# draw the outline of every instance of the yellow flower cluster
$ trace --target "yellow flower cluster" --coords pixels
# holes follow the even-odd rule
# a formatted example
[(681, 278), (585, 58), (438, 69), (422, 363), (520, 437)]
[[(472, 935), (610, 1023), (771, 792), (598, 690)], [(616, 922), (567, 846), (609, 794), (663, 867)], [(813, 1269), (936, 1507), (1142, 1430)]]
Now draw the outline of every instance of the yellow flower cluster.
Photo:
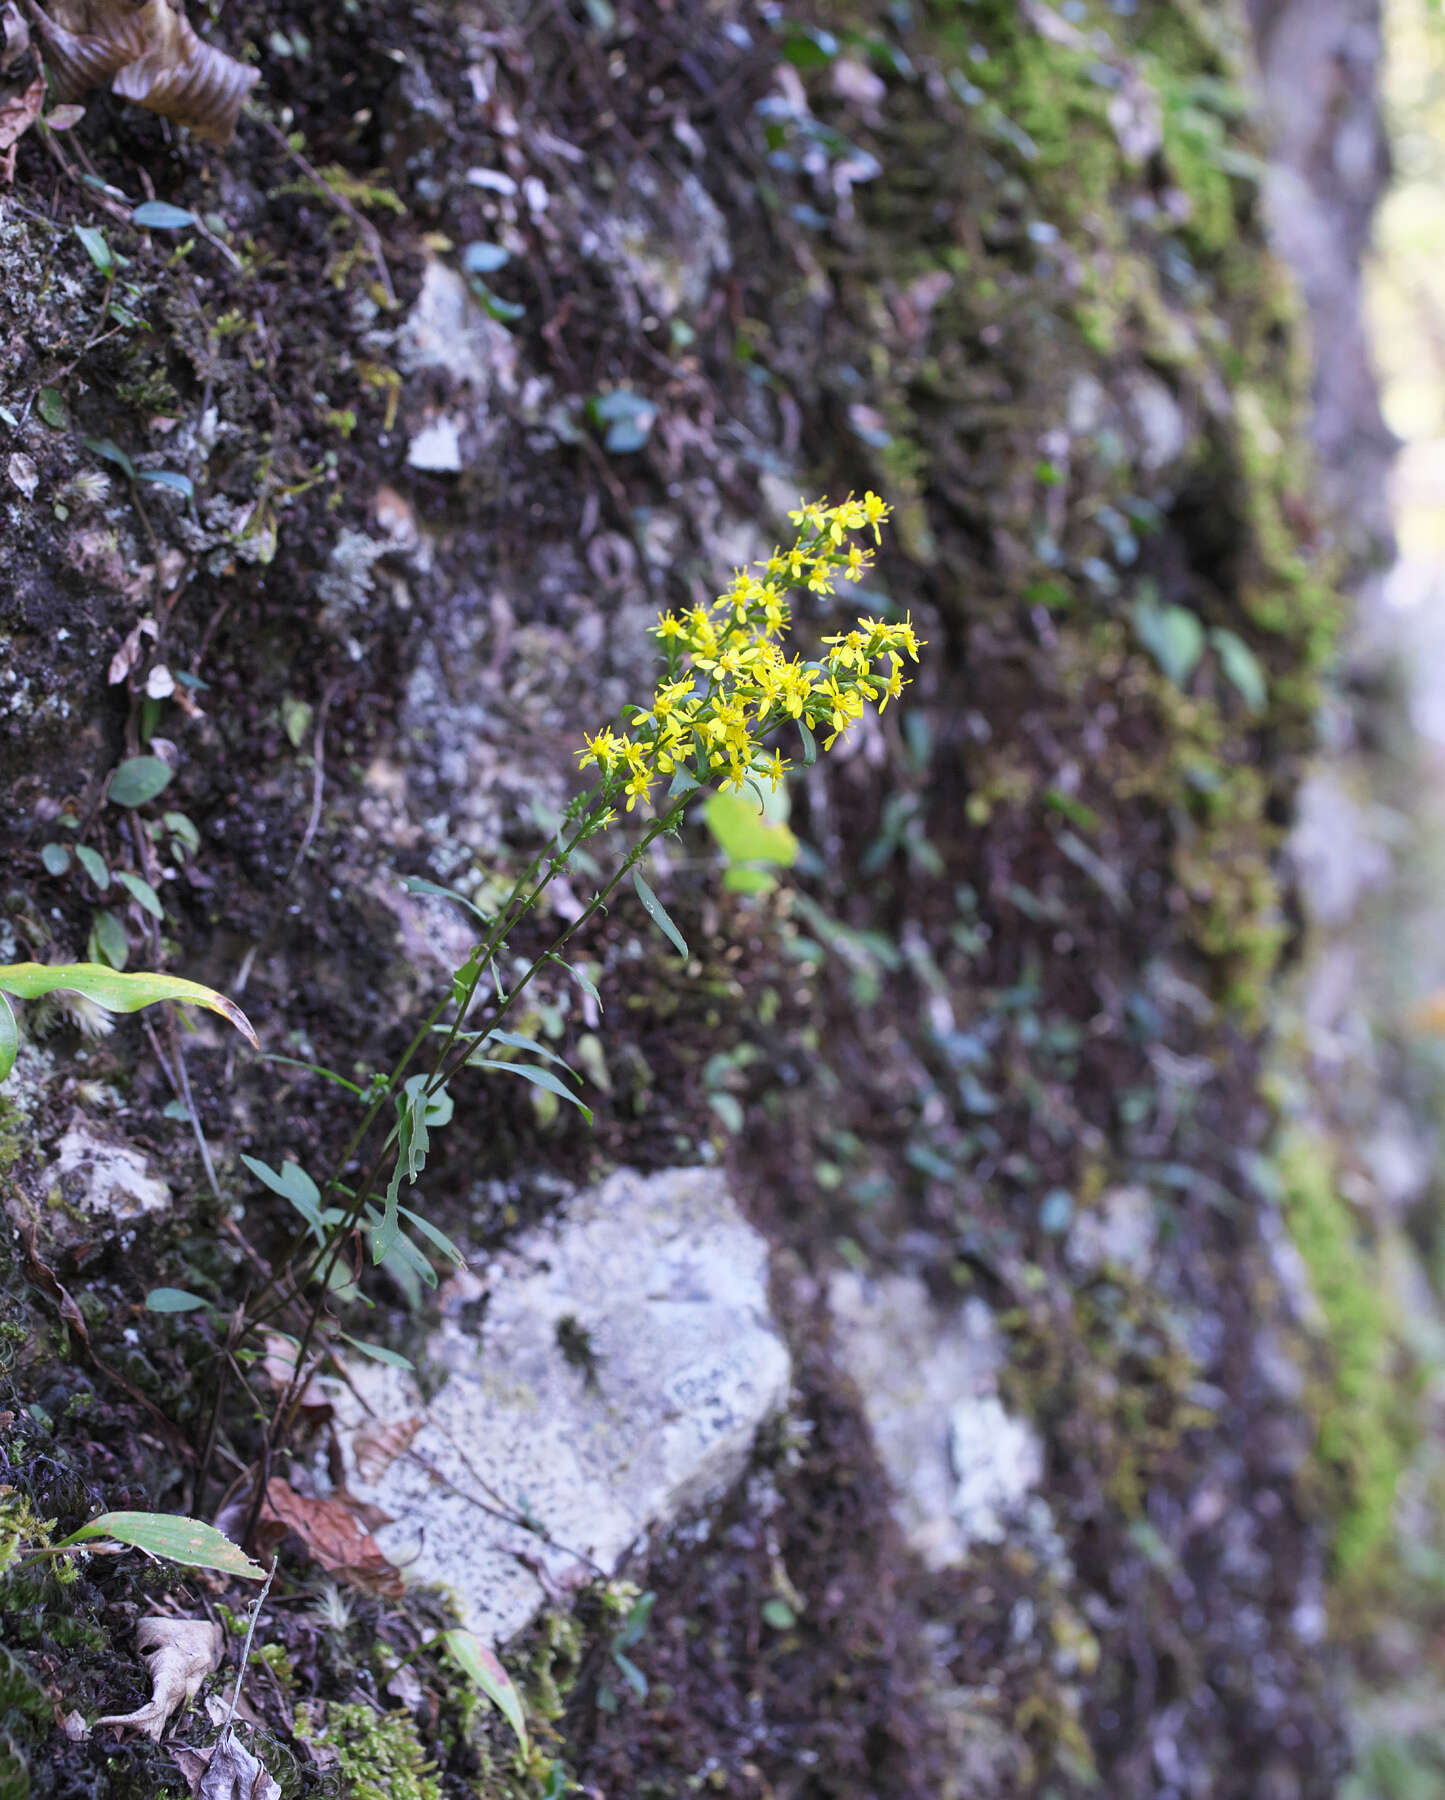
[(891, 509), (871, 491), (830, 508), (825, 501), (804, 503), (788, 516), (799, 532), (793, 545), (748, 570), (738, 570), (714, 604), (662, 615), (653, 630), (667, 659), (666, 675), (647, 710), (631, 709), (627, 731), (604, 730), (587, 738), (578, 760), (619, 784), (630, 812), (657, 779), (684, 770), (701, 785), (717, 779), (725, 789), (740, 789), (751, 779), (767, 779), (775, 789), (789, 765), (776, 750), (766, 751), (764, 737), (787, 719), (799, 723), (811, 752), (811, 731), (826, 731), (825, 750), (874, 703), (880, 712), (902, 690), (904, 654), (916, 662), (919, 644), (911, 625), (861, 617), (853, 630), (823, 639), (826, 655), (815, 662), (787, 656), (780, 646), (791, 622), (786, 594), (800, 584), (825, 597), (833, 593), (838, 578), (858, 582), (873, 562), (873, 551), (853, 541), (853, 534), (871, 530), (875, 543)]

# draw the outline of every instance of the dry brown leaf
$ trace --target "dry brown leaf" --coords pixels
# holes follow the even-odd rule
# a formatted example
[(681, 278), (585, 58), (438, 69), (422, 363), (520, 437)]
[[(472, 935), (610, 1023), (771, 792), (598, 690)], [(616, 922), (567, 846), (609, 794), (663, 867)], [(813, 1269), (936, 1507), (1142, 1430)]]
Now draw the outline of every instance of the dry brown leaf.
[(143, 634), (158, 640), (158, 626), (153, 618), (147, 617), (140, 620), (127, 635), (122, 644), (113, 657), (108, 669), (108, 683), (114, 684), (124, 680), (139, 660), (141, 652), (141, 639)]
[(131, 1714), (104, 1717), (97, 1721), (97, 1728), (108, 1726), (139, 1730), (158, 1742), (173, 1712), (194, 1697), (202, 1681), (219, 1666), (223, 1645), (222, 1629), (208, 1621), (153, 1617), (141, 1620), (136, 1632), (138, 1648), (148, 1661), (153, 1689), (151, 1701)]
[(0, 99), (0, 150), (8, 150), (30, 126), (40, 114), (45, 92), (45, 81), (43, 75), (37, 74), (33, 81), (19, 93)]
[(335, 1498), (313, 1498), (298, 1494), (283, 1479), (271, 1478), (261, 1520), (278, 1520), (290, 1529), (325, 1570), (348, 1582), (389, 1598), (399, 1598), (405, 1590), (400, 1572), (387, 1561), (369, 1532), (345, 1503)]
[(366, 1483), (375, 1484), (391, 1463), (408, 1449), (423, 1423), (421, 1417), (413, 1416), (376, 1428), (358, 1432), (353, 1442), (357, 1472)]
[(54, 0), (53, 16), (34, 8), (32, 14), (53, 76), (57, 99), (71, 101), (109, 79), (112, 91), (170, 119), (215, 142), (226, 143), (233, 136), (241, 107), (259, 73), (200, 39), (181, 10), (165, 0)]
[(278, 1784), (257, 1758), (240, 1744), (229, 1730), (211, 1749), (175, 1748), (172, 1754), (192, 1794), (200, 1800), (279, 1800), (281, 1791)]

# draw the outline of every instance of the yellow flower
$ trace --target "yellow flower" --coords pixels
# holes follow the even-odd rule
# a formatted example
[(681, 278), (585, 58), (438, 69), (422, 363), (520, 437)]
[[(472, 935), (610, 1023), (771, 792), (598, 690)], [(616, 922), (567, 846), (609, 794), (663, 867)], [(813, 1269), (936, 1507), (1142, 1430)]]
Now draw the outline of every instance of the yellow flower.
[(880, 524), (889, 518), (892, 509), (870, 490), (865, 494), (861, 504), (865, 523), (872, 528), (876, 544), (881, 541), (879, 530)]
[(647, 798), (653, 776), (647, 769), (638, 769), (627, 782), (624, 790), (628, 797), (626, 809), (629, 814), (633, 810), (638, 800)]

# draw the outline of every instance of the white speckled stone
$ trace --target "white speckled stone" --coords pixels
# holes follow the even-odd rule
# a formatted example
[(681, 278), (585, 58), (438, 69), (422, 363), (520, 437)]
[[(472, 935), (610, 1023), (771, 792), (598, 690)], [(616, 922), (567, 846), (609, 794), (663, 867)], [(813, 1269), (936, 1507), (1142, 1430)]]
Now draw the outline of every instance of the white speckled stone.
[[(512, 1637), (553, 1593), (615, 1569), (639, 1535), (727, 1485), (742, 1471), (759, 1424), (786, 1401), (790, 1358), (767, 1313), (767, 1242), (741, 1218), (718, 1171), (696, 1168), (642, 1176), (624, 1169), (570, 1203), (561, 1221), (529, 1234), (486, 1271), (454, 1282), (451, 1313), (428, 1343), (428, 1363), (447, 1374), (429, 1402), (407, 1372), (358, 1361), (334, 1392), (350, 1490), (394, 1517), (375, 1533), (384, 1552), (415, 1578), (453, 1589), (468, 1625), (493, 1642)], [(408, 1420), (422, 1421), (408, 1449), (380, 1471), (366, 1453), (366, 1438)], [(569, 1317), (588, 1334), (595, 1357), (595, 1383), (561, 1353), (556, 1330)], [(550, 1541), (497, 1514), (510, 1509), (539, 1522)], [(466, 1304), (488, 1296), (480, 1318)]]
[(895, 1489), (894, 1512), (914, 1551), (933, 1569), (962, 1562), (972, 1544), (1000, 1541), (1042, 1476), (1042, 1450), (1032, 1427), (1006, 1413), (995, 1391), (1002, 1350), (991, 1312), (980, 1300), (945, 1309), (937, 1306), (918, 1277), (898, 1274), (872, 1278), (841, 1270), (830, 1282), (829, 1299), (837, 1358), (856, 1386), (880, 1457)]
[(87, 1212), (123, 1221), (170, 1207), (171, 1196), (167, 1183), (150, 1173), (146, 1159), (138, 1150), (108, 1135), (76, 1111), (58, 1145), (55, 1168), (58, 1175), (74, 1179), (66, 1184), (69, 1199)]

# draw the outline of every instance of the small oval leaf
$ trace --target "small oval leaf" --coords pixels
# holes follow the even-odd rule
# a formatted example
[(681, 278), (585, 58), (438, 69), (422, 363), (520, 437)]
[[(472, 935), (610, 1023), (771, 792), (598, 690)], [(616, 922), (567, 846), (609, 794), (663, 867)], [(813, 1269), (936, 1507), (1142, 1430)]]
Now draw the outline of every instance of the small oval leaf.
[(110, 884), (110, 873), (102, 857), (92, 847), (81, 845), (76, 847), (75, 854), (77, 859), (98, 890), (103, 892), (107, 890)]
[(47, 872), (53, 876), (63, 876), (70, 868), (70, 852), (65, 846), (51, 841), (41, 848), (41, 860)]
[(158, 920), (164, 920), (164, 911), (159, 899), (154, 890), (145, 880), (129, 871), (117, 871), (115, 878), (125, 888), (147, 913)]
[(180, 472), (168, 470), (149, 470), (136, 472), (136, 481), (163, 486), (178, 492), (189, 499), (194, 497), (194, 485), (189, 477)]
[(187, 210), (162, 201), (148, 201), (135, 208), (131, 215), (132, 223), (147, 229), (179, 229), (196, 224), (195, 216)]
[(128, 759), (120, 764), (112, 776), (107, 797), (114, 804), (126, 807), (136, 807), (152, 799), (166, 788), (172, 779), (173, 772), (167, 764), (158, 757), (143, 755)]
[(182, 1313), (196, 1310), (209, 1305), (206, 1300), (188, 1291), (170, 1287), (161, 1287), (148, 1291), (144, 1304), (148, 1310), (161, 1313)]

